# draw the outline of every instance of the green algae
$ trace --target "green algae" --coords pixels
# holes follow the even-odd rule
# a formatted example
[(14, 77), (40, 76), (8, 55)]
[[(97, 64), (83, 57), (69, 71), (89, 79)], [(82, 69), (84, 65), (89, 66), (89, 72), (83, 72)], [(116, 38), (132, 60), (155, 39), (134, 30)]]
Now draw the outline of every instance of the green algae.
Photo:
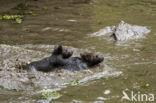
[(150, 84), (148, 83), (146, 83), (141, 86), (141, 87), (145, 89), (149, 88), (150, 86)]
[(24, 15), (23, 17), (23, 15), (19, 15), (9, 14), (3, 14), (5, 15), (0, 15), (0, 20), (12, 20), (14, 24), (15, 23), (21, 24), (23, 20)]
[(68, 85), (75, 86), (80, 84), (82, 82), (79, 80), (75, 80), (62, 84), (64, 85)]
[(21, 3), (19, 4), (13, 8), (11, 8), (18, 11), (16, 13), (18, 14), (8, 14), (0, 15), (0, 20), (11, 20), (12, 24), (13, 23), (21, 24), (23, 21), (24, 14), (25, 15), (38, 16), (38, 14), (33, 11), (33, 8), (38, 8), (35, 6), (28, 5)]
[(44, 89), (40, 91), (43, 99), (45, 99), (49, 101), (57, 99), (59, 99), (62, 95), (58, 92), (45, 89)]

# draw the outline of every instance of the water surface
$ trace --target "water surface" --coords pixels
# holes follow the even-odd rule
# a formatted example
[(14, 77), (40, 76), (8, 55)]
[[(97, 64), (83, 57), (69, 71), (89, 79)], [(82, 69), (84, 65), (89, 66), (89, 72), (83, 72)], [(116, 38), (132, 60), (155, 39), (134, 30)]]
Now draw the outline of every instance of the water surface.
[[(8, 21), (0, 21), (0, 43), (15, 44), (60, 44), (68, 46), (72, 46), (78, 48), (86, 48), (94, 52), (98, 51), (105, 55), (105, 63), (113, 68), (123, 72), (121, 76), (117, 77), (113, 77), (90, 81), (90, 82), (84, 85), (66, 88), (60, 91), (63, 96), (59, 99), (55, 102), (67, 102), (78, 101), (86, 103), (87, 102), (92, 103), (96, 102), (103, 103), (115, 103), (113, 102), (122, 103), (129, 103), (129, 101), (121, 101), (121, 97), (123, 96), (122, 91), (128, 89), (129, 95), (131, 90), (136, 93), (140, 92), (144, 94), (145, 93), (151, 93), (156, 94), (156, 51), (156, 19), (156, 0), (93, 0), (94, 1), (80, 0), (75, 1), (73, 0), (46, 0), (42, 1), (41, 0), (37, 1), (31, 1), (27, 2), (27, 5), (38, 6), (30, 10), (38, 14), (39, 16), (25, 15), (24, 20), (22, 24), (13, 24)], [(95, 32), (107, 26), (116, 25), (122, 20), (126, 22), (126, 23), (138, 25), (146, 26), (151, 29), (151, 33), (142, 39), (125, 42), (120, 42), (108, 41), (106, 37), (101, 38), (101, 37), (90, 38), (88, 34)], [(8, 12), (19, 12), (11, 8), (24, 1), (13, 2), (10, 0), (6, 0), (4, 1), (0, 1), (0, 5), (6, 5), (5, 6), (0, 6), (0, 15)], [(12, 93), (13, 94), (8, 93), (14, 98), (18, 97), (24, 94)], [(26, 96), (26, 98), (23, 98), (19, 101), (27, 101), (33, 97)], [(110, 94), (105, 94), (105, 91), (110, 91)], [(1, 95), (2, 100), (5, 100), (3, 95)], [(149, 86), (144, 86), (149, 83)], [(146, 101), (141, 103), (147, 103)]]

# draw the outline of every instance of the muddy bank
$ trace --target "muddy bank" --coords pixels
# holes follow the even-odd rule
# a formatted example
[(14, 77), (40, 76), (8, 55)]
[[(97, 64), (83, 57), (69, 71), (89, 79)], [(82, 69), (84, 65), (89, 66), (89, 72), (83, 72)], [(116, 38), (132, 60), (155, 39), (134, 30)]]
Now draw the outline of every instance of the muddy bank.
[[(116, 72), (116, 71), (105, 64), (104, 63), (104, 62), (99, 65), (99, 66), (92, 68), (89, 70), (78, 71), (72, 72), (65, 70), (59, 70), (52, 72), (47, 73), (39, 72), (31, 72), (21, 69), (19, 69), (20, 65), (26, 64), (33, 61), (37, 60), (41, 60), (40, 59), (51, 55), (51, 51), (53, 51), (54, 47), (53, 45), (21, 45), (17, 46), (3, 45), (4, 44), (0, 45), (0, 59), (1, 57), (0, 64), (0, 85), (5, 87), (7, 88), (21, 90), (33, 90), (47, 88), (54, 88), (58, 86), (61, 86), (63, 83), (68, 82), (74, 80), (81, 80), (82, 82), (86, 82), (89, 80), (97, 79), (98, 78), (107, 77), (115, 75), (118, 75), (122, 72)], [(74, 50), (74, 55), (72, 56), (79, 56), (80, 52), (89, 51), (87, 50), (79, 50), (75, 48), (67, 47), (65, 47)]]

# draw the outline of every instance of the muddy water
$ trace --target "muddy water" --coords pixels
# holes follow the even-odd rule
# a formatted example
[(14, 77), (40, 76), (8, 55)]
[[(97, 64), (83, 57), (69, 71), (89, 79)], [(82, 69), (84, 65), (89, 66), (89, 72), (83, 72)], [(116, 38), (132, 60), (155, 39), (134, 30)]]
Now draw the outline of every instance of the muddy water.
[[(53, 0), (37, 1), (33, 1), (27, 1), (25, 5), (28, 5), (28, 9), (21, 12), (29, 15), (25, 15), (23, 24), (18, 25), (14, 24), (10, 24), (9, 22), (2, 21), (1, 23), (0, 30), (1, 38), (0, 40), (7, 43), (18, 44), (28, 43), (37, 44), (41, 43), (46, 44), (58, 44), (71, 45), (71, 44), (76, 46), (82, 42), (84, 42), (85, 34), (87, 34), (91, 29), (90, 24), (92, 23), (90, 18), (91, 18), (87, 3), (88, 0), (80, 0), (76, 1), (72, 0), (65, 1), (59, 0)], [(0, 1), (1, 2), (0, 4), (6, 6), (2, 6), (1, 13), (1, 14), (10, 13), (19, 13), (19, 10), (11, 8), (16, 8), (18, 4), (23, 3), (25, 3), (20, 1), (22, 0), (16, 0), (16, 3), (12, 3), (12, 1), (9, 2), (9, 0), (7, 0), (8, 2)], [(33, 16), (29, 13), (31, 12), (37, 15), (38, 16)], [(9, 10), (7, 9), (10, 8)]]
[[(94, 80), (80, 86), (68, 87), (60, 91), (63, 96), (59, 99), (54, 101), (59, 102), (80, 102), (84, 103), (89, 102), (94, 103), (115, 103), (113, 102), (122, 103), (130, 103), (133, 101), (126, 101), (128, 100), (121, 101), (121, 97), (123, 96), (122, 91), (124, 90), (128, 93), (129, 97), (132, 90), (136, 94), (140, 93), (145, 94), (151, 93), (156, 94), (156, 52), (155, 54), (156, 48), (156, 29), (156, 20), (155, 22), (156, 14), (156, 0), (115, 0), (96, 0), (89, 2), (86, 0), (76, 0), (78, 1), (70, 0), (47, 0), (43, 1), (39, 0), (40, 1), (29, 1), (25, 4), (34, 6), (30, 10), (39, 16), (25, 15), (24, 20), (22, 24), (13, 24), (8, 21), (0, 21), (0, 42), (2, 43), (14, 45), (15, 44), (19, 45), (20, 44), (62, 44), (68, 46), (72, 46), (76, 48), (86, 48), (92, 51), (97, 51), (102, 53), (105, 57), (105, 63), (111, 67), (123, 72), (121, 76), (115, 77), (103, 78)], [(106, 40), (107, 38), (103, 37), (99, 37), (91, 38), (87, 35), (107, 26), (116, 25), (122, 20), (130, 24), (146, 26), (151, 29), (151, 33), (142, 39), (124, 42), (115, 42)], [(35, 95), (33, 98), (29, 93), (19, 92), (11, 92), (3, 91), (0, 97), (1, 101), (8, 103), (7, 100), (15, 102), (35, 102), (39, 97)], [(20, 1), (13, 2), (11, 0), (7, 0), (3, 1), (0, 1), (0, 14), (11, 12), (15, 13), (19, 11), (10, 8), (12, 8), (24, 1), (18, 0)], [(9, 99), (5, 96), (9, 94)], [(141, 103), (149, 103), (145, 101)], [(20, 98), (18, 100), (14, 98)]]

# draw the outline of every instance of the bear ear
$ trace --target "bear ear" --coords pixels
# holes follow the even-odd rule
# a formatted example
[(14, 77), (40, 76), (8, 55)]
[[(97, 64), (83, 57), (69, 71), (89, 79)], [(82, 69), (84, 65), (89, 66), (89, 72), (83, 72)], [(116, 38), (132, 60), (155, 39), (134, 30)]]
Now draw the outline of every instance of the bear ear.
[(60, 44), (58, 47), (55, 47), (53, 53), (52, 51), (52, 55), (57, 55), (62, 54), (63, 48)]

